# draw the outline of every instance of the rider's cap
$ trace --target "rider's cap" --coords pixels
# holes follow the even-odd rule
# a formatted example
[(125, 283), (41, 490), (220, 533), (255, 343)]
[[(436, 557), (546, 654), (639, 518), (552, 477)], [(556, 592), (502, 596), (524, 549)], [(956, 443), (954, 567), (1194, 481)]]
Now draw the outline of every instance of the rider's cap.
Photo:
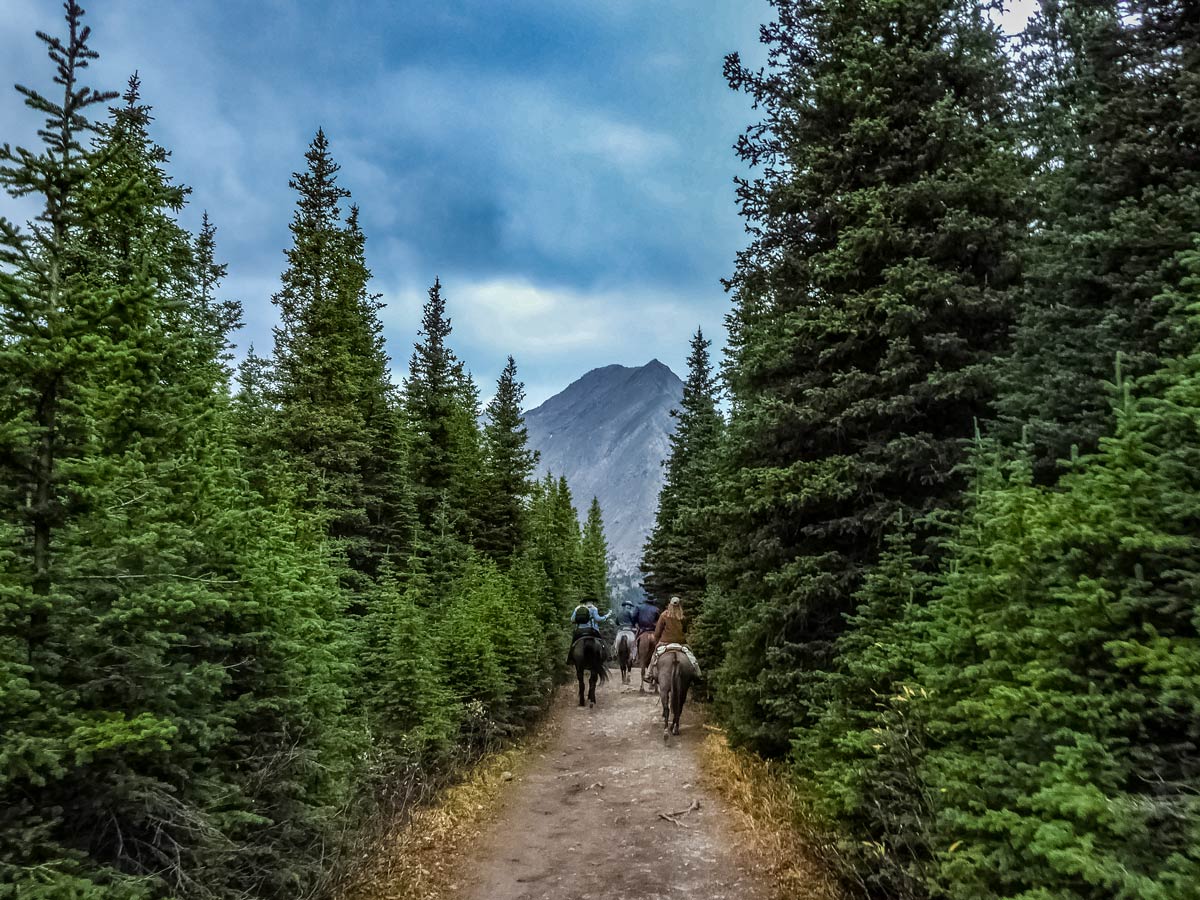
[(669, 601), (671, 605), (676, 605), (681, 603), (680, 598), (677, 596), (672, 596)]

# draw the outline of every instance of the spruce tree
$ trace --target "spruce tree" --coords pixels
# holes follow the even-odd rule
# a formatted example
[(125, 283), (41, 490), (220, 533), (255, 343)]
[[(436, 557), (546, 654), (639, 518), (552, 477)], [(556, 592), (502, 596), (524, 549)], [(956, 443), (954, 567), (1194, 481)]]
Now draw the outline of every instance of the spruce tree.
[(581, 536), (580, 553), (581, 579), (582, 593), (585, 599), (593, 599), (602, 612), (608, 610), (611, 605), (608, 579), (609, 567), (607, 543), (604, 532), (602, 512), (598, 499), (593, 497)]
[[(288, 249), (282, 288), (273, 299), (280, 311), (281, 324), (276, 330), (275, 367), (276, 408), (269, 431), (276, 450), (291, 466), (311, 504), (328, 518), (331, 536), (343, 544), (351, 572), (373, 578), (389, 555), (405, 556), (414, 521), (409, 485), (404, 477), (405, 443), (378, 317), (381, 302), (367, 290), (370, 274), (364, 259), (365, 240), (353, 205), (343, 222), (339, 205), (350, 193), (336, 183), (339, 166), (333, 161), (326, 135), (319, 129), (306, 154), (307, 169), (294, 175), (290, 184), (299, 194), (291, 229), (294, 245)], [(358, 589), (367, 590), (365, 584), (352, 578)]]
[(434, 281), (423, 309), (420, 340), (415, 346), (404, 388), (404, 407), (411, 443), (409, 462), (416, 507), (421, 523), (428, 526), (438, 508), (444, 503), (455, 532), (464, 540), (470, 540), (478, 529), (480, 519), (482, 450), (477, 420), (478, 390), (446, 341), (452, 330), (439, 280)]
[(646, 544), (642, 564), (645, 591), (662, 607), (670, 597), (677, 595), (689, 601), (689, 615), (699, 617), (707, 584), (707, 571), (710, 558), (719, 547), (719, 533), (715, 527), (718, 454), (725, 424), (718, 409), (718, 389), (709, 354), (711, 343), (698, 328), (692, 340), (681, 407), (671, 412), (677, 423), (671, 436), (664, 483), (659, 496), (654, 528)]
[(524, 556), (517, 570), (522, 583), (536, 587), (540, 600), (537, 618), (543, 625), (542, 657), (549, 662), (552, 672), (562, 674), (561, 661), (567, 649), (569, 634), (566, 625), (568, 614), (579, 598), (575, 589), (578, 568), (579, 540), (577, 520), (568, 498), (565, 505), (559, 493), (560, 482), (548, 473), (544, 478), (534, 483), (527, 515), (525, 519)]
[[(930, 631), (945, 635), (926, 681), (940, 692), (944, 739), (929, 764), (944, 789), (938, 827), (943, 834), (954, 833), (975, 845), (968, 855), (939, 859), (940, 875), (988, 897), (1037, 889), (1065, 897), (1186, 897), (1200, 868), (1196, 853), (1197, 789), (1200, 779), (1195, 697), (1200, 681), (1200, 636), (1190, 599), (1198, 579), (1195, 522), (1200, 509), (1196, 465), (1199, 358), (1195, 347), (1134, 385), (1120, 369), (1109, 385), (1114, 423), (1095, 456), (1082, 458), (1043, 501), (1030, 531), (1032, 547), (998, 543), (989, 568), (971, 567), (977, 581), (996, 585), (1002, 576), (1033, 584), (1033, 590), (997, 592), (984, 610), (971, 610), (979, 592), (946, 591)], [(1173, 266), (1186, 275), (1157, 301), (1194, 330), (1200, 295), (1200, 253), (1183, 253)], [(941, 624), (953, 616), (963, 624), (946, 632)], [(969, 665), (970, 691), (956, 675)]]
[[(44, 37), (65, 95), (61, 104), (24, 89), (28, 104), (48, 116), (41, 153), (3, 148), (0, 180), (11, 193), (40, 198), (44, 211), (28, 234), (4, 222), (0, 306), (5, 332), (1, 491), (18, 502), (3, 505), (0, 644), (7, 684), (17, 687), (0, 705), (0, 754), (6, 761), (0, 785), (0, 880), (29, 897), (235, 896), (314, 881), (320, 873), (295, 862), (331, 838), (327, 805), (346, 791), (343, 777), (355, 755), (341, 716), (337, 635), (329, 631), (320, 580), (325, 555), (293, 539), (271, 547), (278, 521), (260, 515), (239, 475), (228, 434), (218, 327), (202, 328), (193, 243), (173, 218), (186, 192), (171, 184), (164, 167), (168, 155), (148, 138), (149, 110), (138, 102), (136, 81), (105, 127), (89, 125), (86, 108), (106, 98), (78, 85), (79, 70), (92, 58), (78, 5), (68, 3), (68, 40)], [(293, 585), (280, 576), (304, 560), (315, 565)], [(81, 144), (89, 129), (97, 134), (90, 149)]]
[(1039, 478), (1052, 479), (1057, 461), (1069, 457), (1072, 446), (1091, 452), (1110, 423), (1107, 384), (1118, 351), (1131, 378), (1152, 371), (1164, 355), (1187, 351), (1195, 335), (1181, 335), (1158, 297), (1181, 277), (1177, 254), (1190, 248), (1200, 205), (1200, 94), (1195, 75), (1200, 65), (1200, 20), (1190, 3), (1059, 0), (1045, 4), (1032, 26), (1026, 51), (1026, 91), (1033, 101), (1029, 126), (1041, 168), (1036, 182), (1040, 224), (1028, 249), (1022, 314), (1016, 331), (1013, 357), (1003, 366), (1005, 435), (1011, 441), (1027, 426), (1036, 448)]
[(483, 484), (481, 519), (476, 547), (501, 563), (508, 563), (521, 549), (524, 519), (531, 487), (531, 479), (539, 455), (528, 448), (522, 409), (524, 386), (518, 379), (515, 361), (510, 355), (497, 383), (496, 393), (487, 406), (487, 421), (484, 427), (485, 465)]
[[(396, 748), (402, 756), (418, 763), (429, 761), (447, 748), (457, 724), (450, 695), (437, 658), (438, 644), (419, 594), (424, 584), (422, 579), (409, 577), (403, 581), (390, 571), (385, 571), (374, 590), (376, 594), (368, 605), (370, 611), (363, 623), (363, 659), (361, 677), (369, 719), (373, 732), (383, 738), (383, 745)], [(414, 558), (411, 565), (421, 564)]]
[[(855, 625), (840, 641), (845, 677), (819, 729), (798, 736), (796, 765), (845, 837), (842, 846), (864, 880), (890, 895), (998, 898), (1049, 896), (1085, 900), (1116, 897), (1173, 899), (1191, 895), (1200, 865), (1196, 855), (1198, 757), (1195, 698), (1200, 687), (1200, 637), (1190, 599), (1197, 581), (1197, 417), (1200, 364), (1195, 348), (1134, 384), (1120, 370), (1109, 384), (1113, 423), (1095, 455), (1077, 457), (1053, 489), (1036, 485), (1031, 447), (1009, 454), (979, 449), (967, 509), (943, 543), (944, 562), (936, 577), (913, 578), (914, 567), (895, 547), (863, 588), (870, 597)], [(1159, 301), (1181, 322), (1200, 313), (1200, 252), (1177, 260), (1186, 277)], [(897, 609), (892, 597), (907, 584), (933, 598)], [(874, 700), (852, 687), (874, 685)]]
[(272, 445), (269, 427), (274, 411), (273, 399), (277, 394), (274, 384), (274, 375), (270, 360), (258, 355), (251, 343), (234, 376), (234, 390), (231, 409), (235, 438), (241, 453), (243, 469), (249, 474), (257, 491), (264, 497), (271, 497), (279, 478), (286, 476), (278, 462), (278, 452)]
[(889, 523), (900, 509), (916, 516), (954, 502), (962, 486), (956, 470), (976, 416), (986, 415), (994, 392), (987, 367), (1004, 346), (1012, 312), (1008, 288), (1017, 273), (1012, 247), (1025, 222), (1018, 200), (1024, 181), (1010, 102), (1011, 85), (998, 33), (978, 3), (923, 0), (912, 3), (813, 4), (779, 0), (778, 20), (763, 29), (773, 65), (764, 72), (750, 71), (733, 55), (725, 67), (731, 86), (747, 91), (766, 117), (738, 142), (740, 156), (763, 171), (738, 191), (754, 242), (738, 257), (726, 374), (733, 411), (724, 463), (720, 586), (732, 594), (739, 618), (721, 678), (734, 735), (772, 753), (786, 751), (793, 728), (810, 722), (855, 592), (878, 556)]
[(240, 303), (219, 297), (218, 289), (227, 274), (227, 265), (217, 260), (216, 251), (216, 228), (206, 210), (202, 215), (200, 233), (195, 237), (192, 250), (195, 268), (194, 300), (190, 307), (196, 330), (206, 356), (217, 360), (226, 381), (230, 374), (229, 363), (232, 358), (230, 350), (230, 334), (242, 325), (242, 311)]
[(547, 476), (551, 501), (551, 528), (557, 556), (556, 564), (566, 604), (573, 605), (583, 598), (584, 580), (581, 535), (578, 516), (567, 480), (564, 475), (555, 479), (549, 472)]

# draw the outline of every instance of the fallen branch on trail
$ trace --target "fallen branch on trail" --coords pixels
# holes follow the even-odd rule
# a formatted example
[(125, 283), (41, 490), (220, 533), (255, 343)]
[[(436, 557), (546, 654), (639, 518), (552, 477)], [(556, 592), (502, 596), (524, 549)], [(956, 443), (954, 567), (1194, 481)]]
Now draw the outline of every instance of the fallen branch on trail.
[(668, 813), (660, 812), (657, 814), (659, 818), (672, 822), (681, 827), (691, 827), (682, 822), (677, 818), (688, 813), (699, 809), (701, 805), (699, 799), (693, 799), (692, 803), (685, 810)]

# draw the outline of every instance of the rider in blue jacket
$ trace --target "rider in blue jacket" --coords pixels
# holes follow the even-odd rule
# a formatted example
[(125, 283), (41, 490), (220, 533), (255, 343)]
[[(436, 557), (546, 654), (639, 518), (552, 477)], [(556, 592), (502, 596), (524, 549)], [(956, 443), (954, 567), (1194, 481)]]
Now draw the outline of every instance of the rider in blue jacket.
[[(568, 652), (567, 663), (571, 663), (571, 652), (575, 643), (582, 638), (591, 636), (600, 637), (600, 623), (608, 619), (613, 613), (600, 614), (593, 600), (586, 600), (578, 605), (573, 611), (569, 619), (574, 626), (573, 637), (571, 647)], [(602, 642), (602, 647), (607, 658), (607, 644)]]
[(648, 631), (653, 633), (659, 616), (659, 608), (648, 600), (643, 600), (637, 607), (635, 611), (634, 620), (638, 634)]

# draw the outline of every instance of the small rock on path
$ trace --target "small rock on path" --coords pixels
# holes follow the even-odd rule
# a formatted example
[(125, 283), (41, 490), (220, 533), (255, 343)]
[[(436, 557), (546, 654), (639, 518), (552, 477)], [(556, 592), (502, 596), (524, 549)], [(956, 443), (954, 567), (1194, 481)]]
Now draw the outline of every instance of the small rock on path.
[(702, 785), (697, 748), (704, 737), (700, 708), (689, 703), (683, 714), (680, 735), (664, 745), (660, 703), (656, 694), (639, 694), (635, 684), (622, 686), (617, 672), (607, 684), (598, 686), (598, 705), (579, 709), (573, 683), (558, 692), (544, 749), (535, 753), (518, 774), (495, 821), (459, 861), (462, 871), (458, 896), (463, 900), (661, 900), (691, 898), (707, 900), (768, 900), (770, 889), (739, 863), (723, 803)]

